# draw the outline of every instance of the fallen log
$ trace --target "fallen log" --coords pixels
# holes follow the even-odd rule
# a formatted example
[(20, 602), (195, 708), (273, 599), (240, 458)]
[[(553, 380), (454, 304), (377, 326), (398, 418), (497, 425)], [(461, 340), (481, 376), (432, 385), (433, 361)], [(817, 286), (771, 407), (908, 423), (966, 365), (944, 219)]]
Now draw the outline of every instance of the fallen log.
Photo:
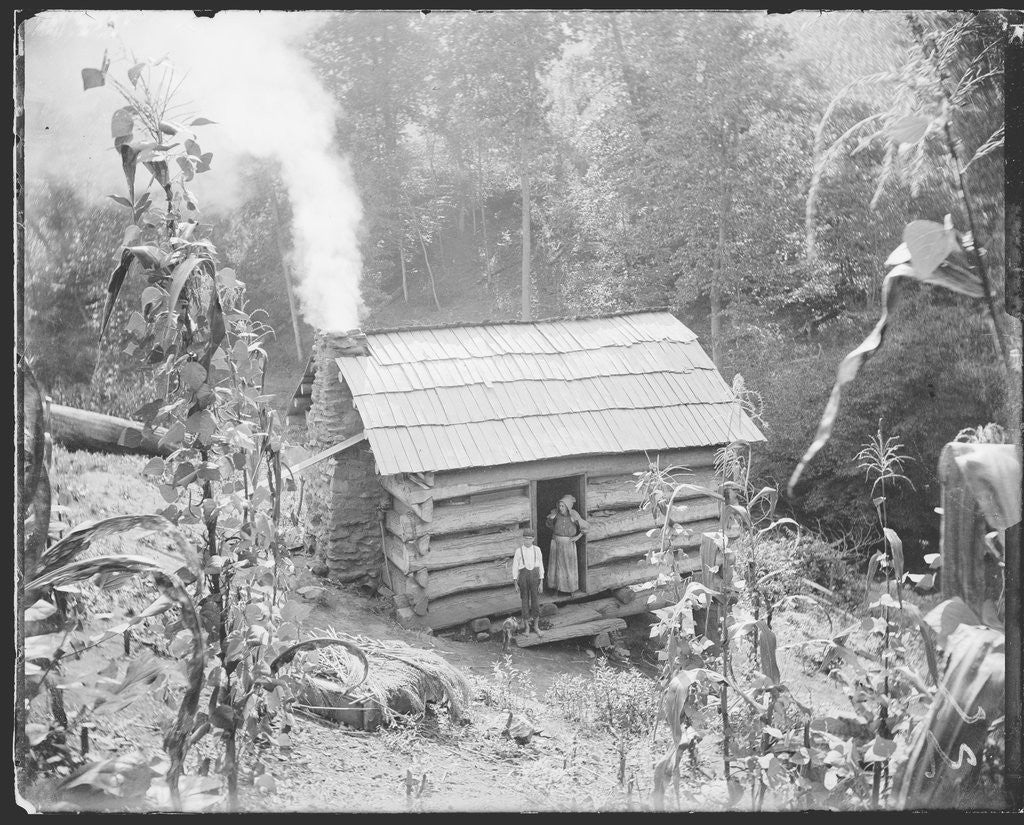
[(49, 410), (50, 414), (50, 432), (53, 439), (70, 450), (86, 450), (110, 453), (158, 456), (168, 455), (176, 448), (172, 445), (160, 445), (159, 440), (165, 432), (161, 429), (146, 435), (142, 423), (122, 418), (51, 403)]

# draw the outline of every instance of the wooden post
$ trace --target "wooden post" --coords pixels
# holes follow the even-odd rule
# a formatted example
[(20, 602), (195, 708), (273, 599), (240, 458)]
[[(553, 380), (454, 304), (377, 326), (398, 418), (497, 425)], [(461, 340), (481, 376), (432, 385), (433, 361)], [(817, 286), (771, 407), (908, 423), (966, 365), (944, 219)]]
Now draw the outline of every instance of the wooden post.
[(998, 599), (1002, 586), (1002, 574), (998, 565), (985, 548), (985, 536), (988, 528), (976, 500), (968, 488), (955, 460), (957, 456), (970, 449), (972, 445), (964, 443), (948, 443), (940, 455), (938, 474), (942, 487), (942, 511), (940, 534), (940, 551), (942, 563), (940, 575), (940, 588), (943, 599), (959, 597), (980, 616), (984, 601)]
[[(700, 556), (701, 560), (700, 581), (707, 588), (721, 592), (724, 580), (722, 574), (725, 563), (725, 536), (719, 532), (709, 532), (701, 535)], [(719, 597), (710, 597), (707, 609), (694, 611), (695, 624), (699, 634), (706, 626), (706, 637), (716, 644), (721, 642), (720, 626), (722, 603)]]

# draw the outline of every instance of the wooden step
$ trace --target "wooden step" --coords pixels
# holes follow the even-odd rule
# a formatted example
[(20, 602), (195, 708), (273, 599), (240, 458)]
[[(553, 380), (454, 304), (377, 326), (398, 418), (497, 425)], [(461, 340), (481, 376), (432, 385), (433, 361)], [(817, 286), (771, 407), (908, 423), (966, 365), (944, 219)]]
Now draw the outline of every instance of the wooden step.
[(538, 637), (535, 633), (521, 634), (514, 637), (517, 647), (528, 647), (551, 642), (582, 637), (595, 636), (608, 631), (624, 629), (626, 625), (625, 620), (620, 618), (608, 618), (550, 628), (543, 632), (543, 637)]

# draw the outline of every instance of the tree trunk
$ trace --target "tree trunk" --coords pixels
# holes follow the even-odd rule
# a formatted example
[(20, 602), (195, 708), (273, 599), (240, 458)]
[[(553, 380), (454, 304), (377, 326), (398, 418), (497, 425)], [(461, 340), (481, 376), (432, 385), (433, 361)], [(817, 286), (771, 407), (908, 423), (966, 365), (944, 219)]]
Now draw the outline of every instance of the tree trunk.
[(406, 268), (404, 260), (404, 249), (401, 240), (398, 245), (400, 260), (402, 280), (402, 289), (404, 300), (408, 304), (408, 298), (407, 277)]
[(608, 15), (617, 54), (630, 103), (641, 139), (646, 144), (649, 139), (649, 132), (643, 110), (640, 92), (636, 76), (631, 64), (626, 56), (620, 31), (614, 15)]
[(434, 301), (437, 310), (440, 311), (441, 307), (438, 300), (433, 273), (424, 239), (418, 225), (418, 221), (414, 216), (416, 231), (421, 247), (427, 269)]
[(717, 369), (721, 370), (721, 292), (725, 255), (725, 248), (728, 238), (728, 224), (732, 203), (732, 194), (730, 144), (734, 139), (734, 133), (730, 127), (726, 127), (729, 131), (723, 134), (722, 151), (719, 231), (710, 291), (712, 359)]
[(282, 235), (283, 233), (277, 200), (277, 196), (271, 181), (269, 185), (270, 193), (270, 202), (275, 225), (275, 238), (284, 277), (298, 360), (303, 361), (304, 353), (301, 338), (300, 326), (286, 253)]
[(525, 134), (521, 146), (520, 170), (521, 178), (522, 243), (522, 306), (521, 319), (528, 322), (531, 318), (530, 262), (531, 250), (530, 225), (530, 183), (527, 165), (527, 150)]

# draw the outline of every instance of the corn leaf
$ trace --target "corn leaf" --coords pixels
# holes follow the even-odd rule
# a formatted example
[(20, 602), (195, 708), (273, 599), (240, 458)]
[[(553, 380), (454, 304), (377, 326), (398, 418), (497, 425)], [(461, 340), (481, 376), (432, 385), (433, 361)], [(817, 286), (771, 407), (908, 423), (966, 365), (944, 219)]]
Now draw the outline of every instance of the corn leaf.
[(133, 529), (142, 529), (150, 531), (176, 531), (174, 525), (162, 516), (147, 514), (113, 516), (102, 520), (85, 522), (77, 526), (62, 539), (43, 552), (40, 558), (40, 568), (35, 575), (43, 575), (48, 571), (67, 563), (90, 546), (93, 541)]
[(131, 249), (125, 248), (122, 252), (119, 264), (112, 272), (107, 285), (107, 294), (101, 324), (100, 337), (104, 334), (118, 296), (135, 256)]
[(191, 255), (182, 262), (176, 266), (172, 273), (171, 282), (168, 289), (169, 294), (168, 305), (170, 316), (164, 337), (163, 346), (164, 352), (168, 349), (173, 334), (174, 324), (173, 320), (179, 299), (186, 280), (200, 259), (196, 255)]

